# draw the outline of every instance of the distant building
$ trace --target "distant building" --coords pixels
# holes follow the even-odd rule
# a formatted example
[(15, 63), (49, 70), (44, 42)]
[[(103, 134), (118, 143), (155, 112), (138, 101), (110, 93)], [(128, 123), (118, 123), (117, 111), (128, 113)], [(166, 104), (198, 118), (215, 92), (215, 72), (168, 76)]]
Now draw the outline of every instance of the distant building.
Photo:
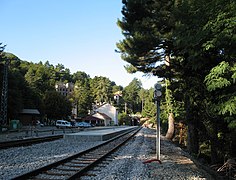
[(66, 96), (67, 96), (73, 92), (74, 88), (74, 84), (70, 82), (71, 83), (65, 83), (67, 84), (60, 82), (58, 82), (55, 86), (56, 91), (60, 93), (61, 95)]
[[(57, 83), (56, 83), (55, 87), (56, 91), (60, 93), (61, 95), (66, 96), (70, 95), (74, 90), (74, 83), (70, 83), (72, 82), (68, 83), (59, 82)], [(77, 106), (76, 104), (72, 104), (72, 107), (73, 105), (71, 112), (72, 110), (72, 116), (77, 117)]]
[(40, 118), (40, 111), (39, 113), (38, 109), (23, 109), (20, 113), (20, 121), (22, 125), (36, 125), (37, 120), (41, 119)]
[(117, 104), (119, 104), (119, 100), (122, 96), (122, 91), (118, 91), (112, 94), (114, 94), (114, 100), (115, 100)]
[(104, 126), (108, 126), (112, 125), (112, 118), (103, 113), (100, 113), (98, 112), (92, 115), (90, 115), (82, 119), (84, 121), (93, 124), (91, 125)]
[(117, 108), (108, 103), (104, 103), (106, 104), (103, 104), (99, 106), (94, 106), (94, 107), (93, 111), (101, 114), (104, 115), (104, 114), (111, 118), (111, 120), (107, 121), (105, 122), (107, 122), (106, 125), (118, 125), (118, 110), (116, 109)]

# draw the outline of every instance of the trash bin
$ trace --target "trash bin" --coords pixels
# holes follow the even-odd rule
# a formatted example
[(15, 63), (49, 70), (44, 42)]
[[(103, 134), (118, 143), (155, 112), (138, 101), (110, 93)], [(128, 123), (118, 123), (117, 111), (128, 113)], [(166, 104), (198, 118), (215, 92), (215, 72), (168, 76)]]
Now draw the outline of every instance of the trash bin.
[(10, 128), (14, 130), (19, 128), (19, 120), (11, 120), (10, 123)]

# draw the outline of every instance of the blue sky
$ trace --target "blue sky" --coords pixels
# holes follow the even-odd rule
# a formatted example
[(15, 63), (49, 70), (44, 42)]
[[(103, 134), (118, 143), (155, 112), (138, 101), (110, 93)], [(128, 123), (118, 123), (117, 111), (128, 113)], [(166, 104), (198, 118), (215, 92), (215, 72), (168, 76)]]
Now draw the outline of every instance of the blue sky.
[(116, 24), (118, 18), (122, 18), (121, 10), (122, 6), (121, 0), (0, 0), (1, 14), (0, 42), (7, 45), (5, 51), (13, 53), (21, 59), (36, 63), (40, 61), (44, 62), (48, 60), (51, 64), (55, 65), (59, 63), (70, 69), (71, 73), (78, 71), (82, 71), (88, 74), (93, 78), (95, 76), (103, 76), (107, 77), (118, 85), (127, 86), (132, 80), (135, 77), (141, 80), (144, 88), (152, 88), (158, 77), (144, 78), (142, 73), (128, 74), (123, 67), (127, 63), (120, 58), (120, 54), (115, 53), (116, 43), (123, 38), (121, 31)]

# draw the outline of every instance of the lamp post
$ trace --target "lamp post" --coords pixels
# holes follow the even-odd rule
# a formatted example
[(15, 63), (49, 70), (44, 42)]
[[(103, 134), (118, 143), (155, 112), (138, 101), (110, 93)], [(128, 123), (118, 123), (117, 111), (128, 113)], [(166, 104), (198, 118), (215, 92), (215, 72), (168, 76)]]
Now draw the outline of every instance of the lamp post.
[(156, 152), (157, 160), (160, 161), (160, 99), (162, 94), (161, 91), (162, 86), (160, 84), (156, 83), (154, 86), (155, 90), (154, 91), (154, 98), (157, 109), (156, 120), (157, 120), (156, 135)]

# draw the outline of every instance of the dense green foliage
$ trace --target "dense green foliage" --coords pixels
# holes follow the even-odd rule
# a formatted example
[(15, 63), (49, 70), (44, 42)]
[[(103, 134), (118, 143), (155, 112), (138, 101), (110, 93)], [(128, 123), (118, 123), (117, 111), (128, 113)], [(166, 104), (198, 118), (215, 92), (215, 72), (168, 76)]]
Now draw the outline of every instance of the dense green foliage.
[(123, 98), (124, 100), (127, 104), (127, 113), (133, 113), (140, 112), (140, 103), (139, 92), (141, 89), (142, 85), (140, 81), (138, 79), (134, 78), (129, 84), (129, 85), (124, 88), (123, 94)]
[(143, 117), (150, 118), (152, 122), (155, 122), (156, 118), (156, 112), (157, 110), (155, 105), (154, 104), (153, 98), (154, 90), (152, 87), (148, 92), (146, 97), (145, 100), (143, 109), (142, 114)]
[[(165, 110), (174, 110), (175, 116), (184, 121), (188, 127), (188, 139), (187, 144), (189, 152), (197, 154), (201, 152), (200, 145), (207, 142), (211, 153), (211, 162), (216, 162), (224, 159), (224, 156), (236, 156), (231, 149), (235, 149), (235, 133), (236, 129), (235, 116), (236, 107), (235, 104), (235, 88), (236, 40), (236, 1), (216, 0), (205, 1), (203, 0), (185, 0), (181, 1), (175, 0), (123, 0), (122, 19), (118, 21), (118, 26), (120, 27), (125, 38), (117, 44), (123, 60), (131, 64), (125, 68), (130, 72), (141, 71), (147, 73), (151, 73), (160, 77), (172, 80), (165, 94), (170, 96), (165, 101), (167, 106)], [(183, 108), (184, 106), (184, 111), (180, 112)]]
[(71, 104), (68, 99), (64, 96), (55, 91), (47, 91), (45, 94), (44, 99), (45, 109), (45, 113), (46, 113), (48, 118), (51, 119), (58, 119), (56, 118), (62, 119), (66, 119), (71, 115), (71, 111), (72, 107)]
[(131, 125), (132, 119), (131, 118), (127, 113), (123, 112), (118, 115), (119, 125)]
[(93, 101), (90, 89), (90, 77), (84, 72), (75, 72), (77, 73), (73, 74), (73, 78), (75, 82), (75, 87), (73, 93), (70, 97), (71, 100), (74, 105), (76, 105), (77, 111), (78, 111), (77, 114), (81, 117), (85, 117), (90, 109), (92, 108), (92, 103)]
[(225, 115), (227, 114), (231, 116), (236, 114), (236, 90), (235, 86), (236, 74), (236, 64), (230, 66), (229, 62), (222, 61), (219, 65), (215, 66), (206, 77), (205, 80), (208, 91), (217, 93), (217, 96), (215, 96), (215, 100), (212, 105), (212, 110), (216, 112), (217, 114), (221, 115)]
[(93, 96), (95, 100), (95, 102), (100, 103), (108, 102), (113, 98), (112, 91), (112, 87), (111, 82), (108, 78), (99, 76), (100, 77), (96, 76), (91, 80), (91, 87)]

